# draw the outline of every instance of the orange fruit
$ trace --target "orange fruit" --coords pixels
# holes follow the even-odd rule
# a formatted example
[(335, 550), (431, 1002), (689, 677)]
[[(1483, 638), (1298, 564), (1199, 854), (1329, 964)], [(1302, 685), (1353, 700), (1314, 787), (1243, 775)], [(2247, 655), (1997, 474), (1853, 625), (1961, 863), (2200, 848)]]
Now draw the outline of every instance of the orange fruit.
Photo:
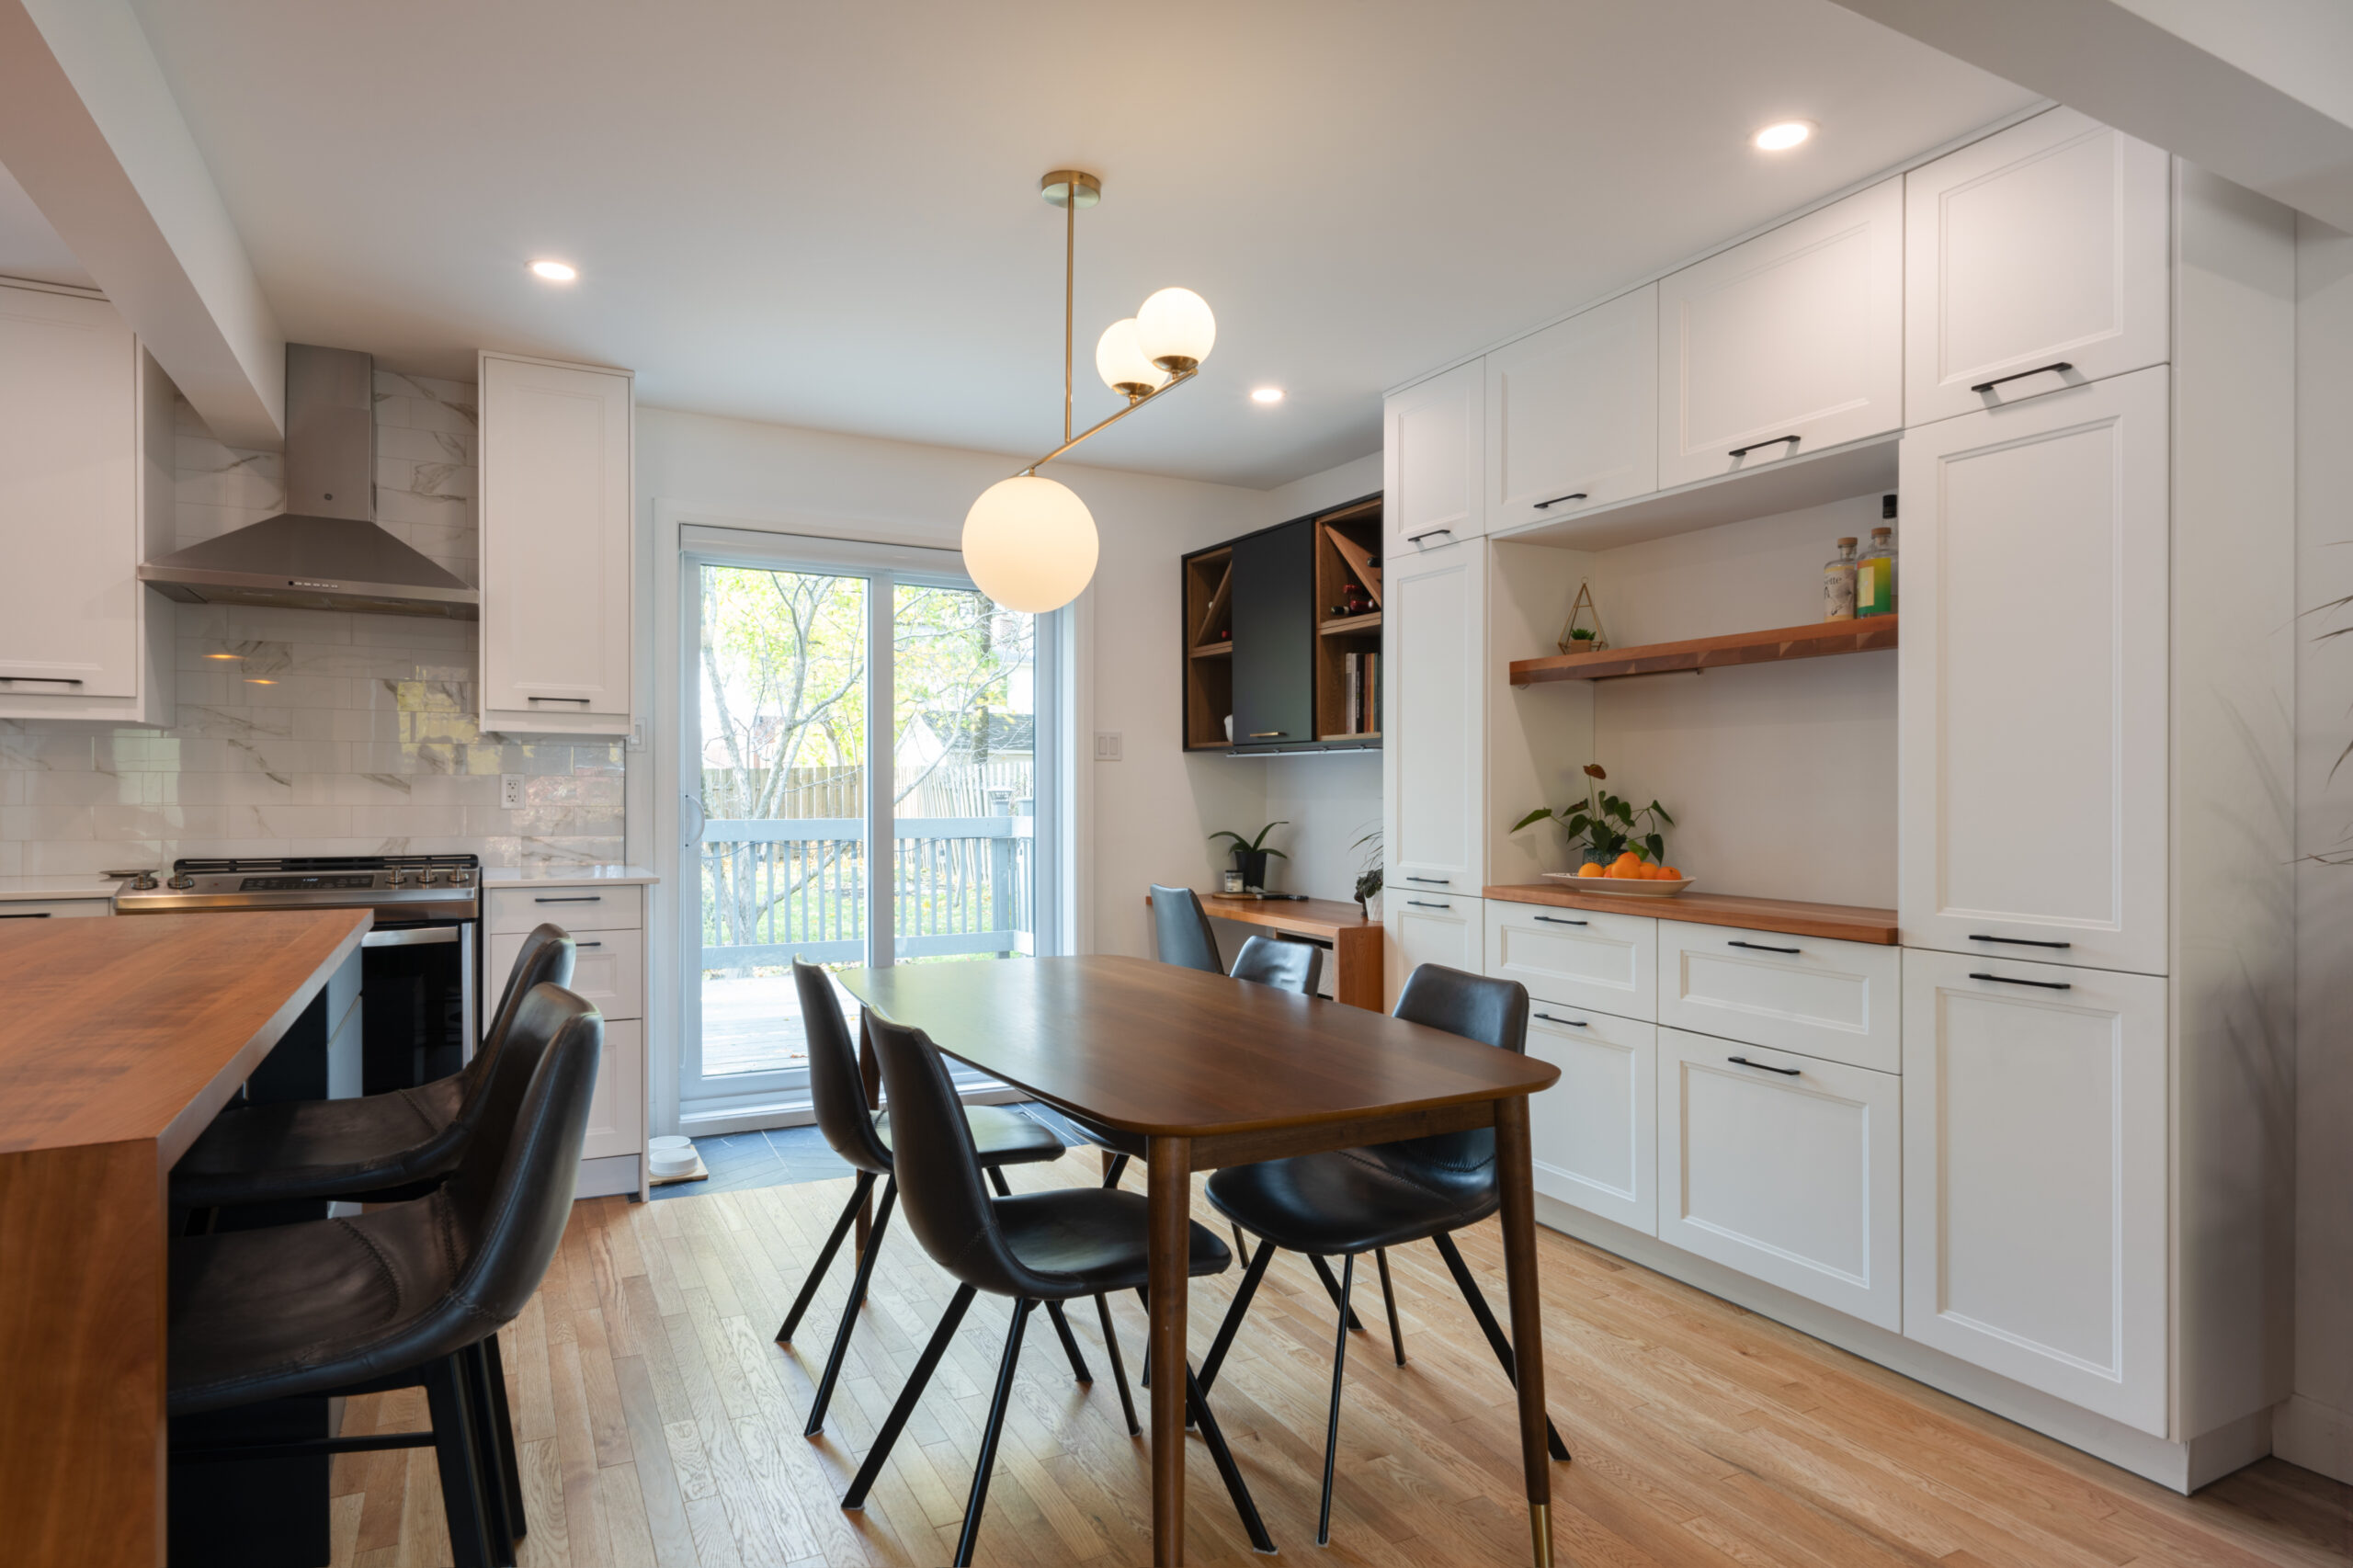
[(1643, 870), (1643, 875), (1646, 880), (1666, 880), (1666, 873), (1665, 868), (1658, 866), (1646, 866)]
[(1604, 874), (1609, 878), (1619, 880), (1638, 880), (1641, 874), (1638, 867), (1629, 865), (1621, 861), (1609, 867)]
[(1678, 869), (1671, 866), (1665, 866), (1660, 869), (1660, 880), (1673, 880), (1679, 881), (1684, 880), (1684, 874)]
[(1597, 877), (1605, 874), (1604, 867), (1596, 862), (1586, 862), (1581, 866), (1577, 875), (1581, 877)]
[(1629, 868), (1639, 867), (1642, 863), (1642, 857), (1631, 849), (1621, 853), (1612, 864), (1620, 868)]

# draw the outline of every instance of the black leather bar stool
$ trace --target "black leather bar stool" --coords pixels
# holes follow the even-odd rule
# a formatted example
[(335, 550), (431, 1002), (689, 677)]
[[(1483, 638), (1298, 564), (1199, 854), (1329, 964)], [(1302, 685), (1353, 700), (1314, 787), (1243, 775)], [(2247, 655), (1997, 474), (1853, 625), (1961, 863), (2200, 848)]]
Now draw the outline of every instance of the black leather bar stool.
[[(859, 1509), (974, 1298), (980, 1290), (1013, 1299), (1013, 1313), (955, 1557), (957, 1568), (970, 1564), (1029, 1314), (1039, 1306), (1094, 1295), (1124, 1400), (1128, 1390), (1104, 1295), (1148, 1285), (1148, 1200), (1141, 1195), (1090, 1187), (993, 1198), (983, 1185), (978, 1153), (944, 1062), (923, 1032), (870, 1018), (870, 1028), (900, 1132), (898, 1167), (909, 1224), (930, 1256), (961, 1283), (844, 1499), (844, 1509)], [(1275, 1550), (1197, 1381), (1187, 1369), (1188, 1403), (1255, 1547), (1267, 1553)], [(1220, 1273), (1231, 1263), (1231, 1252), (1212, 1232), (1189, 1224), (1189, 1271), (1195, 1278)], [(1138, 1431), (1129, 1404), (1131, 1434)]]
[(474, 1056), (460, 1073), (413, 1088), (361, 1097), (235, 1106), (222, 1111), (169, 1173), (169, 1201), (175, 1209), (212, 1210), (246, 1204), (312, 1199), (385, 1201), (417, 1196), (455, 1167), (483, 1113), (486, 1088), (495, 1072), (517, 1007), (540, 983), (570, 985), (576, 956), (573, 940), (559, 926), (542, 924), (527, 937), (506, 983), (498, 1011)]
[[(1513, 1350), (1449, 1233), (1487, 1219), (1500, 1208), (1494, 1131), (1482, 1129), (1231, 1167), (1214, 1173), (1206, 1187), (1214, 1208), (1262, 1239), (1202, 1367), (1199, 1382), (1211, 1386), (1276, 1248), (1345, 1258), (1336, 1296), (1343, 1320), (1336, 1340), (1317, 1544), (1328, 1546), (1336, 1445), (1354, 1263), (1359, 1254), (1427, 1239), (1435, 1244), (1508, 1377), (1517, 1379)], [(1524, 1052), (1529, 997), (1520, 984), (1425, 963), (1413, 972), (1392, 1013), (1395, 1017), (1517, 1052)], [(1559, 1461), (1571, 1457), (1547, 1418), (1552, 1456)]]
[[(870, 1112), (854, 1046), (831, 979), (822, 968), (795, 959), (793, 969), (806, 1033), (813, 1106), (820, 1130), (834, 1151), (858, 1173), (852, 1194), (775, 1337), (779, 1344), (789, 1344), (851, 1225), (881, 1178), (884, 1183), (881, 1202), (866, 1242), (804, 1431), (809, 1437), (820, 1434), (897, 1197), (891, 1114)], [(1002, 1166), (1058, 1160), (1064, 1151), (1059, 1137), (1040, 1122), (1002, 1106), (963, 1107), (965, 1121), (979, 1159), (999, 1194), (1011, 1191)], [(1053, 1320), (1077, 1381), (1091, 1384), (1091, 1376), (1059, 1301), (1052, 1308)]]
[(520, 1312), (542, 1280), (567, 1223), (602, 1051), (603, 1019), (591, 1004), (555, 984), (538, 985), (517, 1004), (497, 1070), (490, 1074), (481, 1122), (445, 1183), (427, 1196), (351, 1217), (175, 1240), (171, 1244), (166, 1411), (176, 1417), (294, 1396), (346, 1396), (423, 1385), (432, 1430), (276, 1444), (174, 1449), (174, 1464), (433, 1446), (457, 1568), (511, 1566), (524, 1526), (511, 1449), (505, 1452), (481, 1346)]

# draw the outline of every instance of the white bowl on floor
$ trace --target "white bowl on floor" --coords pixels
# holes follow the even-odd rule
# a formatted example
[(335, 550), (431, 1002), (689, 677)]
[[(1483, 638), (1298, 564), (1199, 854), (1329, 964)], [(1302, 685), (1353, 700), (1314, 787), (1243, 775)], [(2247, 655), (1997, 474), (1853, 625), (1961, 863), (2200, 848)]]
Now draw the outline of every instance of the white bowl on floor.
[(650, 1138), (648, 1145), (649, 1172), (653, 1176), (661, 1177), (685, 1175), (694, 1171), (699, 1160), (692, 1140), (684, 1136), (665, 1135)]

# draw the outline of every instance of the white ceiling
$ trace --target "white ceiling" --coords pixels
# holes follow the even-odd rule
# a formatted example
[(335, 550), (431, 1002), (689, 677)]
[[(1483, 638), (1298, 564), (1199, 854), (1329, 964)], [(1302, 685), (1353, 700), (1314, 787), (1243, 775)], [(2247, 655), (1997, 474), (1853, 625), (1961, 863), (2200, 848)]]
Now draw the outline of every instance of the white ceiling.
[[(1080, 418), (1118, 406), (1090, 369), (1094, 335), (1163, 284), (1194, 287), (1218, 312), (1219, 344), (1200, 381), (1089, 445), (1085, 460), (1266, 488), (1377, 449), (1380, 391), (2027, 104), (2030, 95), (1822, 0), (1210, 0), (1179, 7), (1034, 0), (1019, 6), (755, 0), (429, 0), (323, 6), (313, 0), (133, 1), (290, 338), (372, 350), (393, 368), (471, 378), (473, 348), (488, 346), (632, 367), (643, 403), (1031, 456), (1056, 443), (1060, 421), (1061, 218), (1034, 194), (1041, 172), (1071, 164), (1101, 173), (1107, 200), (1079, 219)], [(1756, 125), (1796, 115), (1823, 131), (1799, 153), (1768, 159), (1745, 144)], [(540, 255), (575, 262), (582, 281), (553, 290), (523, 271)], [(1265, 381), (1290, 393), (1271, 410), (1245, 397)]]
[(8, 171), (0, 166), (0, 276), (85, 288), (95, 287), (88, 274)]

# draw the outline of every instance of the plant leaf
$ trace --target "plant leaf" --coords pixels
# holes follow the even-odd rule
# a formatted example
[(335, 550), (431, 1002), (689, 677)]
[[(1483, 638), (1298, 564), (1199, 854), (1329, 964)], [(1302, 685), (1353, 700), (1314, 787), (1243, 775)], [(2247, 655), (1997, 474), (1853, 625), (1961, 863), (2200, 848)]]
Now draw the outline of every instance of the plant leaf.
[(1248, 848), (1248, 842), (1238, 834), (1231, 831), (1222, 831), (1209, 835), (1209, 841), (1213, 842), (1220, 838), (1232, 838), (1238, 846)]
[(1583, 771), (1587, 777), (1599, 780), (1606, 780), (1608, 776), (1605, 770), (1596, 764), (1588, 764), (1584, 767)]
[(1675, 820), (1657, 801), (1654, 800), (1649, 808), (1660, 821), (1669, 825), (1675, 825)]
[(1649, 853), (1649, 858), (1654, 862), (1661, 865), (1665, 863), (1663, 835), (1654, 832), (1646, 835), (1644, 842)]
[(1516, 832), (1535, 823), (1553, 817), (1554, 813), (1551, 808), (1538, 808), (1526, 815), (1515, 824), (1511, 831)]
[(1257, 852), (1275, 858), (1288, 858), (1287, 853), (1276, 848), (1268, 847)]

